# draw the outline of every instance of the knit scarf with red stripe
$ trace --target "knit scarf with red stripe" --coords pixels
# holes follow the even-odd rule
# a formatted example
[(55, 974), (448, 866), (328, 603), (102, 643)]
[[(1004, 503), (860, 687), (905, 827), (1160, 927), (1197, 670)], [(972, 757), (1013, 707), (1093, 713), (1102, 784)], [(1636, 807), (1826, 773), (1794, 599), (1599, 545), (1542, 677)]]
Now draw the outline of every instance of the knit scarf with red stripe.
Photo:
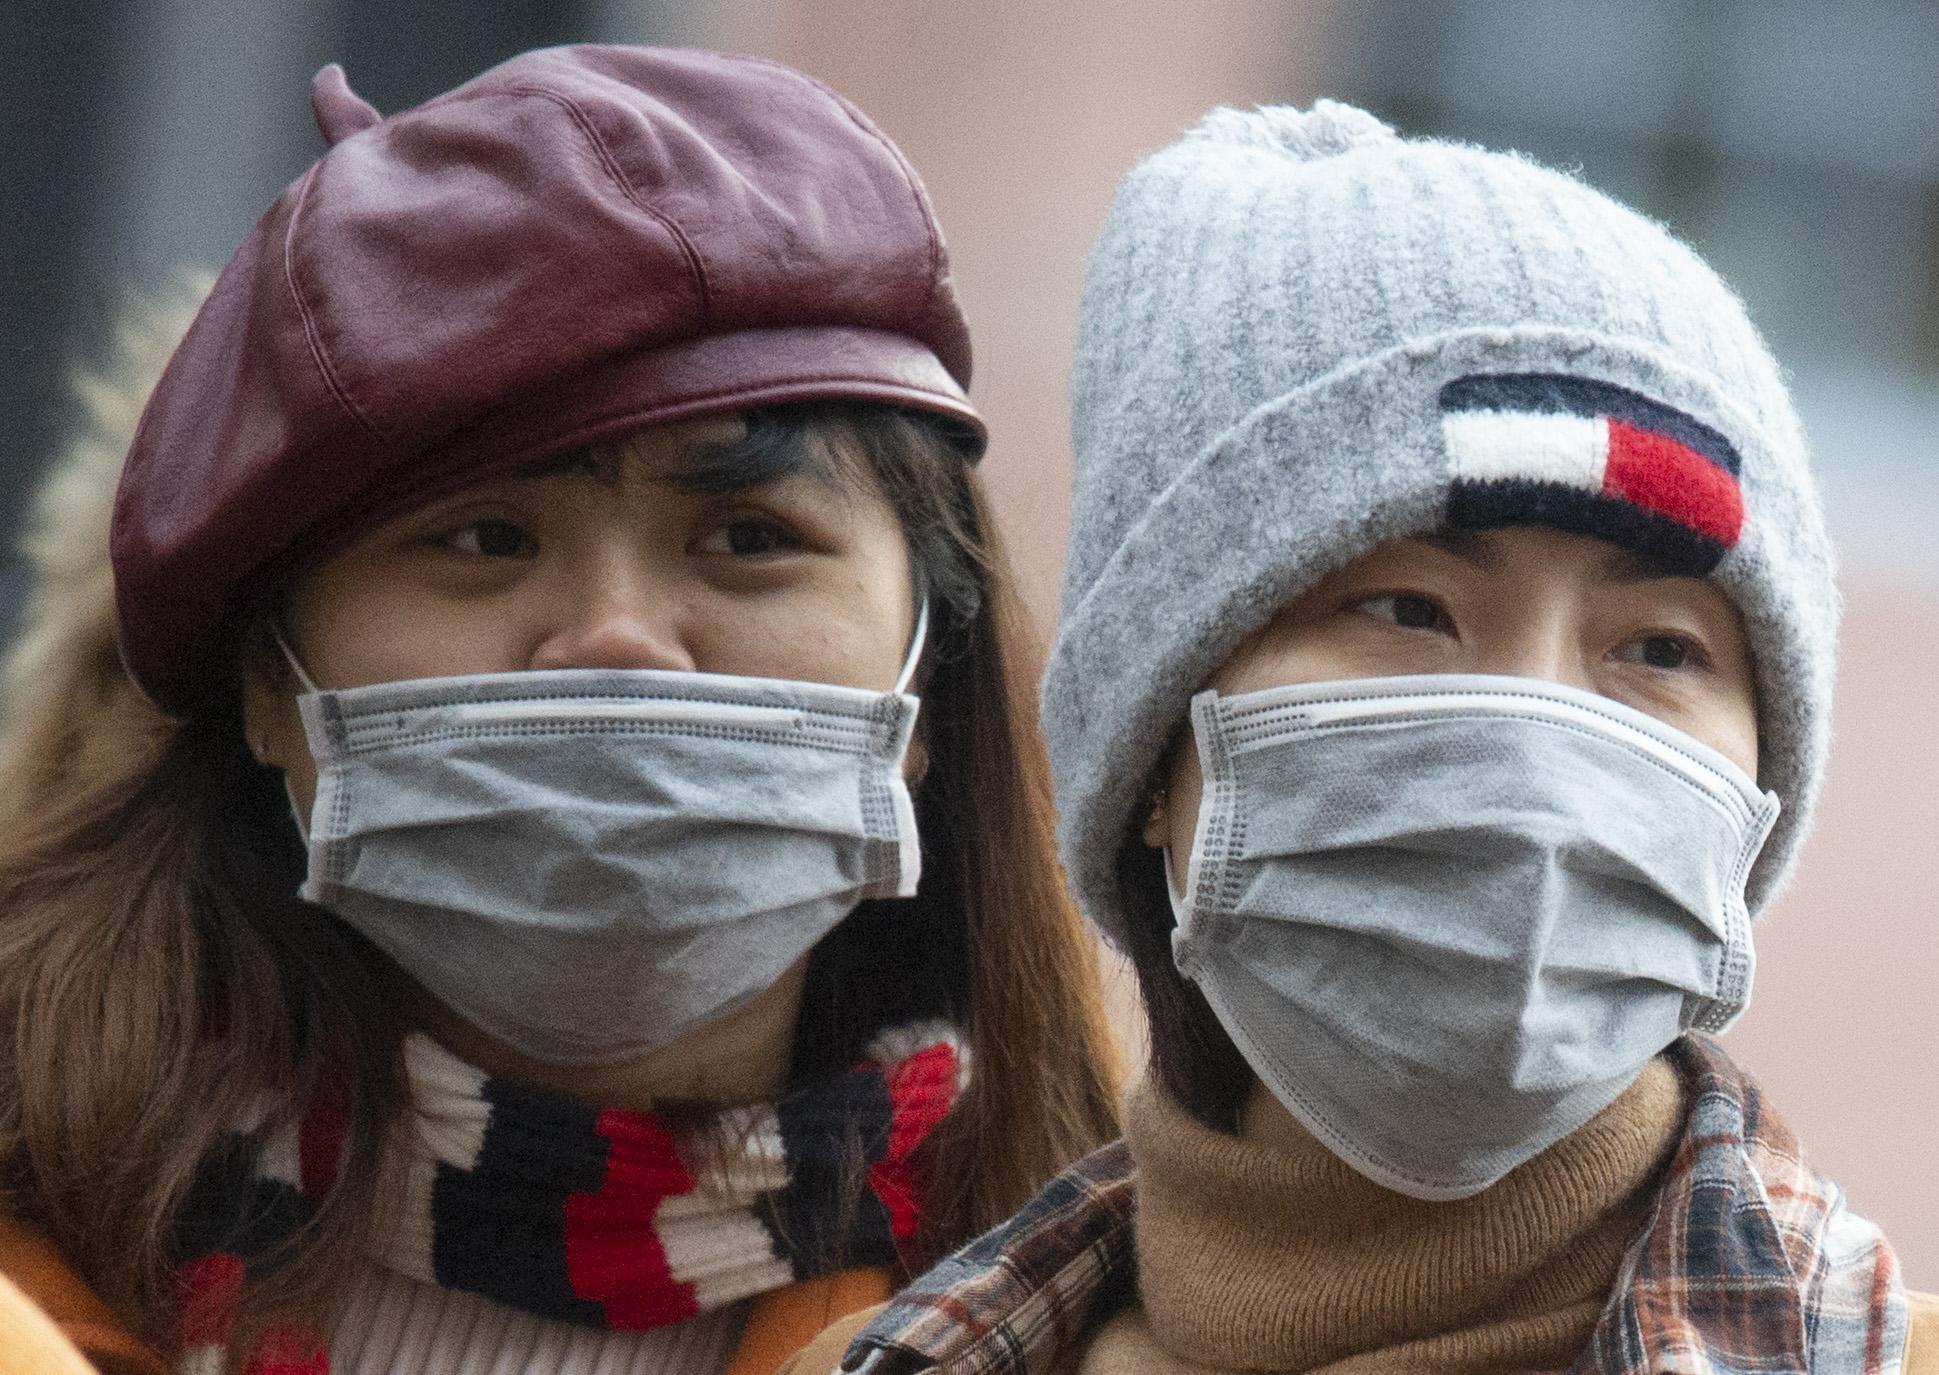
[[(554, 1320), (621, 1331), (662, 1327), (786, 1284), (856, 1266), (892, 1266), (905, 1257), (920, 1225), (922, 1189), (914, 1155), (957, 1098), (966, 1078), (966, 1056), (953, 1028), (931, 1022), (880, 1033), (853, 1068), (801, 1086), (779, 1102), (726, 1110), (709, 1122), (672, 1127), (651, 1112), (599, 1108), (489, 1078), (420, 1034), (406, 1042), (415, 1129), (402, 1131), (404, 1205), (371, 1259), (421, 1282), (467, 1291)], [(192, 1197), (183, 1231), (184, 1365), (219, 1370), (247, 1270), (285, 1241), (332, 1182), (342, 1143), (341, 1116), (314, 1110), (288, 1133), (238, 1132), (205, 1170)], [(314, 1337), (273, 1332), (247, 1366), (252, 1375), (324, 1375), (329, 1359)]]

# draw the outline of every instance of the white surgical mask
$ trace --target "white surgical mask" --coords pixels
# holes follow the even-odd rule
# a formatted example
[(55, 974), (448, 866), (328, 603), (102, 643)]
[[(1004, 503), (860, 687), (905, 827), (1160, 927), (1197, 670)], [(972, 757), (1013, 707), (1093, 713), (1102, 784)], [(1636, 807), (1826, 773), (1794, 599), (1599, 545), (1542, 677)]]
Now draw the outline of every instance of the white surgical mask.
[(1227, 697), (1208, 690), (1192, 701), (1192, 725), (1206, 785), (1173, 944), (1178, 968), (1198, 985), (1252, 1069), (1294, 1117), (1345, 1162), (1382, 1185), (1423, 1200), (1471, 1196), (1585, 1123), (1631, 1084), (1650, 1059), (1686, 1030), (1722, 1030), (1747, 1004), (1753, 961), (1743, 885), (1779, 804), (1718, 752), (1651, 717), (1599, 696), (1545, 681), (1468, 675), (1423, 675), (1305, 685)]
[(310, 862), (301, 895), (348, 921), (467, 1022), (534, 1059), (557, 1064), (599, 1064), (654, 1050), (740, 1006), (769, 986), (863, 899), (914, 894), (921, 854), (903, 763), (919, 704), (906, 690), (927, 628), (925, 606), (900, 681), (887, 693), (806, 682), (652, 670), (571, 669), (414, 680), (338, 690), (312, 689), (298, 700), (319, 780), (306, 834)]

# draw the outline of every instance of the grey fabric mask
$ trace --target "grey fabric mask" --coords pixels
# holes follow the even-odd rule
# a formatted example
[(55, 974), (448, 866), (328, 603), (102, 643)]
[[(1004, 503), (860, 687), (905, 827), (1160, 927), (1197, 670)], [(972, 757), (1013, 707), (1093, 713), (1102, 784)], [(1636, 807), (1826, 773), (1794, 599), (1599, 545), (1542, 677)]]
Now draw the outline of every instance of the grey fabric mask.
[(1471, 1196), (1577, 1128), (1614, 1100), (1651, 1058), (1687, 1029), (1722, 1030), (1746, 1005), (1753, 965), (1744, 882), (1779, 808), (1737, 765), (1685, 734), (1606, 698), (1551, 683), (1503, 676), (1423, 675), (1305, 685), (1228, 697), (1207, 690), (1192, 700), (1192, 724), (1206, 784), (1174, 944), (1177, 967), (1198, 985), (1254, 1071), (1288, 1110), (1345, 1162), (1385, 1187), (1428, 1200)]
[(734, 1009), (767, 987), (864, 898), (913, 895), (921, 866), (915, 818), (902, 767), (919, 704), (899, 686), (888, 693), (801, 682), (679, 672), (575, 669), (416, 680), (307, 694), (298, 700), (318, 774), (303, 895), (356, 927), (450, 1008), (490, 1035), (543, 1062), (593, 1065), (652, 1050)]

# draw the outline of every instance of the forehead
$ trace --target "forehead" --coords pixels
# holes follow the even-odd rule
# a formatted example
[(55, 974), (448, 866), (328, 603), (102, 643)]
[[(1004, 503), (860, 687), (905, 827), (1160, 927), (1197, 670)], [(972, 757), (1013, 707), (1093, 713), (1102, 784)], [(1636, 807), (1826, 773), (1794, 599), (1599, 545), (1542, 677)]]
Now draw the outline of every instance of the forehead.
[(1478, 529), (1454, 527), (1388, 542), (1373, 552), (1411, 547), (1442, 552), (1486, 572), (1577, 572), (1598, 582), (1629, 583), (1672, 581), (1702, 584), (1707, 581), (1649, 549), (1620, 544), (1604, 538), (1532, 523)]

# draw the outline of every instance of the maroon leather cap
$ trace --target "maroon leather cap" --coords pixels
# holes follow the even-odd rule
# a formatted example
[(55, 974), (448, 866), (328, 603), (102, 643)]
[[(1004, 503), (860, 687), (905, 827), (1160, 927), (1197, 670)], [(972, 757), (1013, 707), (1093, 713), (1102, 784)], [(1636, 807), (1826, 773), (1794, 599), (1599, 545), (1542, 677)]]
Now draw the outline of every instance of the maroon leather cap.
[(235, 680), (220, 651), (229, 620), (295, 562), (370, 521), (500, 469), (657, 422), (775, 403), (842, 397), (926, 410), (958, 422), (971, 456), (981, 448), (982, 425), (966, 398), (971, 348), (932, 210), (909, 163), (858, 110), (818, 83), (774, 62), (685, 51), (586, 46), (528, 52), (415, 109), (381, 120), (331, 66), (318, 76), (311, 99), (331, 149), (277, 199), (228, 264), (151, 396), (127, 459), (114, 513), (112, 548), (124, 658), (134, 679), (162, 708), (185, 716)]

